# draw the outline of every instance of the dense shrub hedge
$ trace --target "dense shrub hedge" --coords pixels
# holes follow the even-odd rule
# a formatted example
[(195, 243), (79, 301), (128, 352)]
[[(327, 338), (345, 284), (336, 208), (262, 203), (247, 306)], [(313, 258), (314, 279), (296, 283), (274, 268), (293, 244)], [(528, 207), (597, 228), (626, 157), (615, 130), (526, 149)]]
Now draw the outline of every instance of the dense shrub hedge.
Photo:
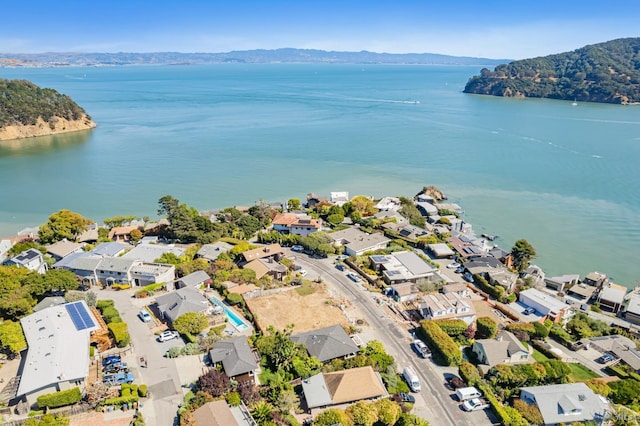
[(490, 284), (486, 279), (479, 274), (474, 274), (473, 276), (474, 282), (480, 289), (492, 296), (497, 300), (502, 300), (505, 295), (505, 291), (503, 287), (499, 286), (494, 286)]
[(484, 395), (484, 396), (488, 401), (501, 424), (511, 426), (529, 426), (529, 424), (518, 411), (510, 407), (504, 406), (497, 398), (490, 387), (486, 383), (478, 383), (477, 387)]
[(111, 306), (112, 307), (105, 307), (102, 311), (102, 315), (104, 319), (107, 324), (113, 322), (121, 322), (121, 320), (119, 321), (114, 319), (120, 319), (119, 313), (117, 309), (116, 308)]
[(477, 319), (476, 324), (477, 329), (476, 334), (476, 338), (483, 339), (487, 339), (495, 337), (498, 329), (498, 325), (495, 320), (489, 317), (481, 317)]
[(537, 340), (533, 340), (530, 342), (532, 346), (544, 355), (552, 359), (562, 360), (561, 356), (552, 351), (548, 348), (545, 345), (542, 341)]
[(102, 312), (105, 308), (114, 306), (114, 300), (108, 299), (106, 300), (98, 300), (96, 303), (96, 307)]
[(66, 390), (52, 393), (39, 396), (37, 399), (37, 404), (39, 408), (43, 409), (46, 407), (51, 408), (55, 408), (73, 404), (80, 401), (82, 398), (81, 390), (77, 387)]
[(469, 362), (463, 360), (459, 366), (459, 374), (462, 379), (470, 386), (474, 386), (480, 381), (482, 377), (476, 366)]
[(148, 393), (148, 386), (145, 384), (140, 384), (138, 388), (138, 393), (139, 397), (146, 397)]
[(458, 365), (462, 360), (462, 354), (458, 344), (441, 329), (436, 322), (429, 320), (422, 320), (420, 331), (424, 340), (429, 346), (439, 357), (443, 364), (448, 365)]
[(575, 339), (566, 331), (562, 327), (558, 325), (554, 324), (549, 331), (549, 336), (558, 342), (562, 344), (567, 347), (571, 347)]
[(130, 340), (130, 336), (128, 332), (128, 328), (126, 323), (122, 322), (112, 322), (108, 324), (108, 328), (111, 333), (116, 341), (117, 347), (123, 347), (128, 345)]

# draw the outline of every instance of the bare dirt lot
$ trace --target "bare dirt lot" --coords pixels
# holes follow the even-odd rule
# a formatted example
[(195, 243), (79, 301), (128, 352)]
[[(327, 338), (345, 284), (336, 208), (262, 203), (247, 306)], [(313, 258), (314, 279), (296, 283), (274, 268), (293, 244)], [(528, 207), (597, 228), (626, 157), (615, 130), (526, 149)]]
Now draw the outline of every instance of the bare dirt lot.
[(346, 299), (331, 295), (324, 284), (313, 284), (316, 289), (314, 293), (301, 296), (294, 289), (276, 294), (247, 300), (247, 305), (256, 318), (256, 323), (260, 329), (266, 329), (267, 325), (272, 325), (277, 329), (282, 330), (289, 324), (295, 324), (294, 333), (297, 333), (328, 326), (338, 323), (344, 326), (349, 326), (349, 321), (340, 306), (346, 310), (350, 310), (350, 302)]

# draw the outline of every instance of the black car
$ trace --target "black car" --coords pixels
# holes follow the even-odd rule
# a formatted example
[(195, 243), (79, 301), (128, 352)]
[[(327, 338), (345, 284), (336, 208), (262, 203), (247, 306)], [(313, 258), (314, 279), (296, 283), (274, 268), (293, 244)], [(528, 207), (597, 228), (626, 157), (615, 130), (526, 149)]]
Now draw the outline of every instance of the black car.
[(336, 269), (338, 269), (340, 271), (345, 271), (346, 269), (346, 267), (342, 264), (336, 264)]

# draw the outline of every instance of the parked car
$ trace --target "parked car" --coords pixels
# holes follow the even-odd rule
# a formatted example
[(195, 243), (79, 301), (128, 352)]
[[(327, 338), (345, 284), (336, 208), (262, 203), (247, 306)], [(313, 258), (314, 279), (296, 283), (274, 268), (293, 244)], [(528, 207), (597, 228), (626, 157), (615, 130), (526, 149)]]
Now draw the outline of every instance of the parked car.
[(526, 308), (522, 313), (525, 315), (529, 315), (535, 313), (535, 309), (530, 307), (528, 308)]
[(452, 263), (447, 265), (446, 267), (449, 269), (455, 269), (460, 267), (461, 266), (460, 263), (454, 262)]
[(340, 271), (345, 271), (346, 269), (345, 265), (340, 263), (338, 264), (336, 264), (336, 269), (338, 269)]
[(476, 398), (469, 400), (465, 401), (462, 405), (462, 408), (466, 411), (472, 411), (483, 410), (489, 407), (489, 404), (483, 400), (482, 400), (478, 398)]
[(427, 358), (430, 353), (429, 349), (426, 345), (422, 340), (416, 339), (411, 344), (412, 349), (421, 357), (423, 358)]
[(302, 269), (297, 272), (303, 277), (305, 277), (307, 275), (307, 271), (303, 269)]
[(357, 283), (361, 281), (361, 280), (358, 276), (353, 273), (348, 273), (347, 276), (348, 278)]
[(300, 245), (296, 245), (292, 246), (291, 250), (295, 252), (302, 252), (304, 251), (304, 247)]
[(445, 385), (448, 389), (452, 390), (456, 390), (460, 388), (463, 388), (467, 386), (465, 382), (460, 378), (456, 376), (451, 376), (446, 379), (446, 383)]
[(148, 311), (145, 308), (138, 313), (139, 318), (145, 323), (146, 323), (150, 322), (152, 318)]
[(105, 367), (111, 364), (118, 363), (122, 362), (121, 361), (121, 357), (118, 355), (114, 355), (116, 356), (109, 356), (105, 357), (102, 361), (102, 366)]
[(342, 261), (348, 259), (349, 256), (345, 255), (338, 255), (336, 258), (337, 261)]
[(614, 360), (615, 359), (612, 354), (606, 353), (597, 359), (597, 363), (598, 362), (602, 364), (605, 364)]
[(400, 402), (415, 403), (415, 398), (414, 396), (407, 393), (399, 393), (391, 396), (390, 399), (396, 402)]
[(121, 362), (116, 362), (118, 363), (113, 363), (108, 365), (103, 368), (103, 372), (109, 374), (116, 373), (120, 373), (122, 372), (127, 373), (129, 370), (127, 363)]
[(157, 339), (159, 342), (163, 342), (178, 338), (180, 337), (180, 334), (176, 331), (170, 331), (168, 330), (163, 332), (159, 335)]
[(119, 373), (117, 374), (108, 375), (103, 377), (103, 383), (108, 386), (119, 385), (125, 383), (132, 383), (135, 379), (134, 375), (130, 373)]

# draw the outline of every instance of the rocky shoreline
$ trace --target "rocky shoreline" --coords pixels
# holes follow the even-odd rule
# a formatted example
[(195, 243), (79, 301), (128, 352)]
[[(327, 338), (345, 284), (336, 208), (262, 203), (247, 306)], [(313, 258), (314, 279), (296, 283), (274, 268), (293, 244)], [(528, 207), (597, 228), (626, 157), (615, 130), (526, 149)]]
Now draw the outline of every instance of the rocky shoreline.
[(97, 126), (86, 114), (81, 119), (71, 121), (64, 118), (56, 117), (49, 122), (45, 122), (42, 118), (38, 119), (35, 125), (13, 125), (0, 128), (0, 141), (5, 141), (44, 136), (91, 129)]

